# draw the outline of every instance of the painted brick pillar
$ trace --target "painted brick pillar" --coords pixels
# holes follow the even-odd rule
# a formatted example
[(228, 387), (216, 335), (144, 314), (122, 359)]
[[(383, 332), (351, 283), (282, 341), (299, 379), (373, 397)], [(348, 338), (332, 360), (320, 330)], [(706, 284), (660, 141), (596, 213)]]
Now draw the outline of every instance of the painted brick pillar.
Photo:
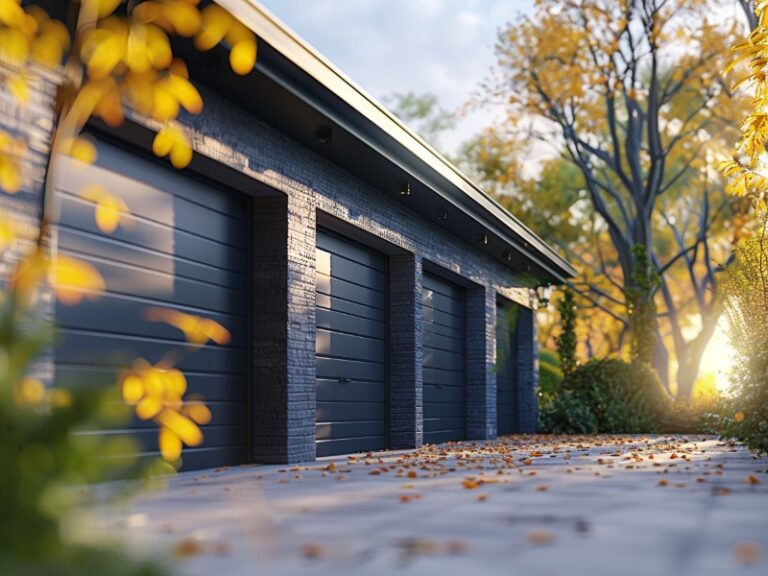
[(516, 377), (518, 397), (516, 405), (518, 429), (519, 433), (536, 433), (538, 410), (538, 349), (536, 315), (534, 310), (520, 306), (519, 311), (517, 325), (515, 332), (516, 362)]
[(467, 317), (466, 365), (467, 371), (467, 438), (471, 440), (492, 439), (496, 437), (497, 422), (496, 411), (496, 373), (495, 364), (496, 342), (495, 328), (496, 316), (496, 296), (494, 291), (484, 286), (468, 290), (466, 307)]
[(388, 408), (388, 447), (394, 449), (414, 448), (423, 445), (422, 312), (422, 271), (421, 260), (413, 254), (391, 256), (388, 261), (389, 305), (389, 338), (388, 361), (389, 385)]
[(253, 226), (253, 274), (252, 337), (254, 352), (251, 403), (251, 456), (253, 461), (269, 463), (291, 463), (315, 460), (316, 385), (315, 376), (315, 354), (316, 214), (313, 205), (299, 195), (254, 200)]

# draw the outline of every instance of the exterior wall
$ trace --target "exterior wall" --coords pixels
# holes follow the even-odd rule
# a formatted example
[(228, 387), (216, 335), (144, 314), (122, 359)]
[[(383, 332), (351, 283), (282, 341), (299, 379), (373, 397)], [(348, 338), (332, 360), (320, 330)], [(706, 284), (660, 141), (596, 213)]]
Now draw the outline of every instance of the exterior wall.
[(491, 439), (496, 437), (497, 422), (496, 407), (496, 372), (495, 368), (496, 342), (495, 324), (496, 320), (496, 292), (493, 288), (484, 286), (467, 291), (467, 437), (472, 440)]
[(518, 407), (517, 420), (519, 433), (535, 433), (538, 415), (538, 403), (537, 399), (538, 387), (538, 346), (535, 311), (521, 307), (519, 312), (518, 323), (515, 333), (515, 340), (517, 356), (516, 367), (517, 371), (518, 395), (516, 406)]
[[(421, 280), (423, 261), (459, 276), (467, 282), (468, 437), (476, 440), (496, 437), (495, 392), (495, 300), (497, 294), (528, 306), (529, 292), (506, 266), (432, 222), (427, 221), (393, 196), (385, 195), (208, 91), (203, 91), (207, 111), (200, 116), (183, 118), (193, 135), (195, 151), (282, 193), (281, 197), (254, 200), (253, 220), (253, 380), (251, 388), (251, 455), (255, 462), (297, 462), (315, 459), (315, 240), (317, 211), (321, 211), (389, 243), (399, 255), (389, 257), (390, 290), (389, 343), (389, 443), (392, 448), (419, 447), (423, 438), (422, 407)], [(27, 138), (33, 144), (23, 192), (11, 199), (3, 195), (3, 211), (23, 216), (33, 229), (38, 214), (50, 129), (48, 97), (41, 92), (40, 101), (24, 111), (9, 108), (7, 96), (0, 98), (0, 127)], [(530, 390), (524, 391), (528, 431), (535, 427), (535, 329), (531, 313), (521, 333), (521, 352), (531, 359), (520, 363)], [(19, 134), (24, 125), (35, 133)]]
[[(391, 448), (419, 447), (423, 438), (422, 412), (420, 282), (423, 260), (469, 280), (467, 317), (468, 439), (487, 439), (496, 437), (495, 336), (495, 303), (497, 294), (529, 307), (531, 294), (504, 265), (409, 209), (393, 196), (387, 196), (210, 92), (203, 92), (207, 112), (184, 120), (193, 134), (194, 150), (287, 195), (294, 212), (289, 211), (288, 220), (297, 226), (289, 231), (286, 258), (299, 266), (291, 271), (287, 321), (290, 333), (279, 358), (287, 358), (287, 365), (280, 365), (288, 390), (283, 390), (281, 377), (265, 386), (263, 370), (257, 372), (254, 384), (254, 401), (267, 404), (254, 410), (254, 460), (296, 462), (314, 458), (314, 314), (307, 298), (314, 298), (314, 261), (309, 255), (314, 249), (314, 211), (321, 211), (385, 241), (406, 254), (389, 258), (391, 304), (389, 323), (390, 358), (389, 441)], [(535, 336), (532, 312), (520, 327), (521, 390), (521, 423), (525, 431), (535, 432)], [(275, 422), (283, 432), (272, 440), (285, 443), (284, 448), (270, 447), (257, 437)], [(273, 386), (279, 394), (272, 400), (266, 397)], [(266, 416), (263, 426), (256, 421)]]
[(394, 449), (420, 446), (423, 442), (422, 331), (421, 283), (422, 273), (421, 259), (412, 254), (390, 257), (388, 274), (389, 284), (389, 327), (388, 374), (389, 378), (388, 421), (389, 446)]

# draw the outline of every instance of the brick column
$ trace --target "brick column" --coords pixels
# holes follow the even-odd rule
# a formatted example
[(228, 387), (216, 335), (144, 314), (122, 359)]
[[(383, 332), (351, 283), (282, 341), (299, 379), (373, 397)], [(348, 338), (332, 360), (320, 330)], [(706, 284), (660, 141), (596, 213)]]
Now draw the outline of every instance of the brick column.
[(252, 459), (256, 462), (275, 463), (291, 463), (315, 460), (316, 385), (315, 378), (315, 249), (315, 210), (311, 203), (297, 196), (258, 199), (254, 203), (253, 234), (253, 288), (252, 337), (254, 352), (251, 410)]
[(388, 417), (388, 447), (394, 449), (416, 448), (423, 444), (422, 315), (422, 273), (421, 260), (412, 253), (388, 258), (389, 312), (388, 374), (389, 378)]
[(517, 431), (521, 433), (536, 433), (538, 410), (538, 346), (535, 310), (520, 306), (515, 334), (516, 362), (516, 377), (518, 398), (516, 403), (517, 415)]
[(467, 375), (467, 438), (472, 440), (477, 439), (492, 439), (496, 437), (497, 420), (496, 415), (496, 376), (495, 365), (496, 339), (495, 332), (496, 310), (496, 296), (494, 291), (485, 287), (467, 290), (467, 334), (466, 353)]

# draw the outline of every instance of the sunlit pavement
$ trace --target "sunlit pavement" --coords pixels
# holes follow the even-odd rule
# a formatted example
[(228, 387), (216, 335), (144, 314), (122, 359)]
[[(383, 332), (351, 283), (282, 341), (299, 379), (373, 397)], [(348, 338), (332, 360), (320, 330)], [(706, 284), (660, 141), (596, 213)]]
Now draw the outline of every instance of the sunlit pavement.
[(166, 489), (140, 498), (127, 508), (100, 512), (91, 525), (101, 533), (110, 533), (137, 550), (162, 557), (183, 575), (367, 574), (558, 575), (709, 575), (768, 574), (768, 459), (756, 459), (749, 451), (706, 437), (517, 437), (497, 442), (460, 444), (403, 452), (323, 460), (308, 466), (250, 466), (178, 475)]

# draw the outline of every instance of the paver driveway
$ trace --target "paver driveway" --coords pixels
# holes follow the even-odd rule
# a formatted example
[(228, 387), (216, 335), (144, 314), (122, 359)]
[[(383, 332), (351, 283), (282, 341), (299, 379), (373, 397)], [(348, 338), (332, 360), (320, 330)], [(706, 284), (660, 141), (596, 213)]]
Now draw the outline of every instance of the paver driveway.
[(172, 480), (167, 490), (140, 498), (128, 509), (101, 511), (97, 527), (107, 526), (128, 544), (174, 556), (174, 566), (187, 575), (376, 574), (557, 575), (768, 575), (768, 461), (709, 437), (515, 437), (494, 442), (452, 444), (408, 452), (395, 452), (327, 459), (308, 466), (251, 466), (182, 474)]

